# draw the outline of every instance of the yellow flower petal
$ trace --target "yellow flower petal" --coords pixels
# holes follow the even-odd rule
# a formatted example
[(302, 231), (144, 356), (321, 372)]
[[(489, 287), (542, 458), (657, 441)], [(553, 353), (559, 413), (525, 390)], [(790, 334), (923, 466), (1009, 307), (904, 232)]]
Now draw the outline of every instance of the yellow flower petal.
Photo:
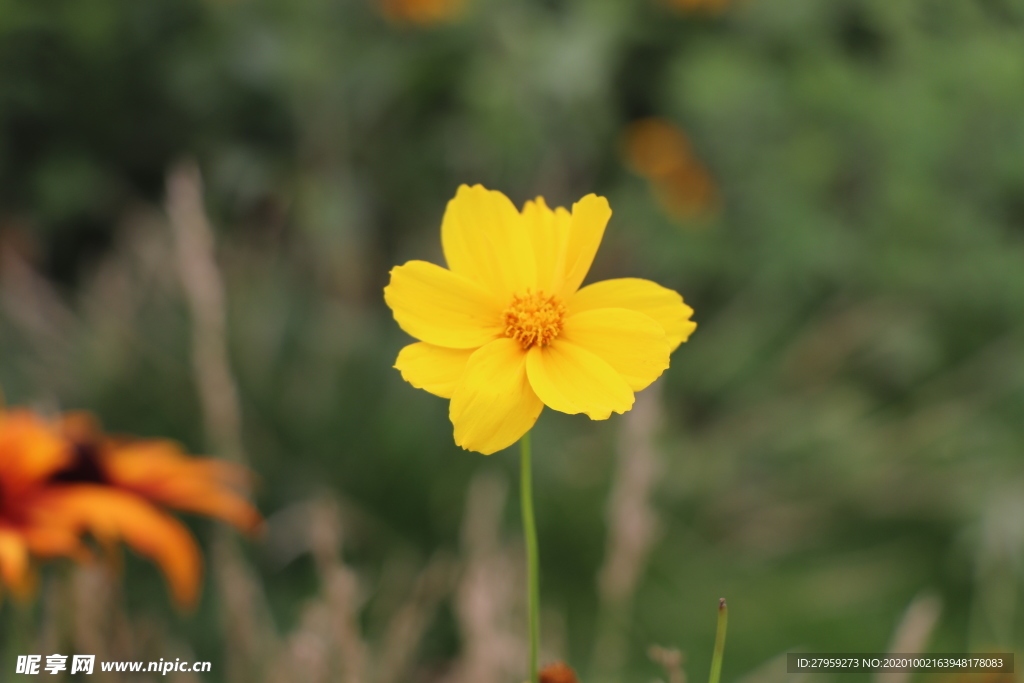
[(506, 337), (492, 342), (477, 350), (470, 358), (460, 383), (455, 391), (450, 404), (450, 418), (454, 426), (455, 441), (460, 447), (488, 455), (513, 444), (532, 427), (543, 408), (543, 404), (531, 388), (526, 373), (526, 355), (519, 343)]
[(477, 348), (496, 338), (501, 331), (500, 318), (502, 307), (489, 295), (468, 279), (431, 263), (420, 261), (411, 261), (392, 270), (390, 284), (384, 289), (385, 299), (402, 329), (417, 339), (440, 346), (452, 348)]
[(550, 295), (560, 290), (565, 276), (564, 267), (565, 252), (571, 225), (571, 215), (565, 208), (559, 207), (553, 210), (548, 207), (543, 197), (539, 197), (534, 201), (527, 201), (522, 212), (525, 226), (530, 236), (537, 267), (537, 289)]
[(405, 347), (400, 351), (394, 367), (401, 371), (403, 379), (414, 386), (444, 398), (451, 398), (465, 370), (470, 357), (476, 349), (453, 349), (436, 346), (422, 342), (418, 342)]
[(670, 346), (664, 330), (654, 319), (642, 313), (621, 308), (607, 308), (584, 311), (567, 318), (561, 338), (593, 353), (606, 362), (624, 378), (634, 392), (647, 387), (669, 367)]
[(547, 346), (534, 346), (528, 351), (526, 364), (530, 385), (544, 404), (556, 410), (570, 414), (585, 413), (592, 419), (607, 419), (612, 412), (622, 413), (628, 411), (633, 405), (634, 395), (627, 382), (614, 368), (595, 354), (560, 337)]
[(560, 292), (566, 299), (579, 288), (591, 266), (603, 236), (605, 228), (611, 216), (611, 209), (605, 198), (589, 194), (573, 205), (569, 232), (564, 259), (564, 281)]
[(513, 294), (536, 286), (536, 268), (529, 236), (524, 228), (522, 217), (510, 200), (500, 192), (490, 191), (479, 185), (471, 187), (462, 185), (448, 205), (442, 221), (442, 244), (447, 264), (452, 271), (467, 278), (492, 294), (503, 299)]
[(675, 350), (696, 328), (696, 323), (690, 320), (693, 311), (678, 293), (648, 280), (633, 278), (623, 278), (597, 282), (579, 290), (568, 302), (568, 311), (570, 316), (586, 310), (606, 308), (624, 308), (646, 314), (655, 320), (665, 329), (670, 345), (670, 350)]

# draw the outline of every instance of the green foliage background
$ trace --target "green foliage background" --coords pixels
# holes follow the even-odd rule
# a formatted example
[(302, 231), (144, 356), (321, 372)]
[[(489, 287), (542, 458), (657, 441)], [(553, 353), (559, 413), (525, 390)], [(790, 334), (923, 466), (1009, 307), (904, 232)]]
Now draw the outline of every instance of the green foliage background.
[[(539, 194), (563, 206), (592, 191), (608, 197), (615, 212), (591, 279), (629, 275), (653, 279), (684, 294), (700, 326), (663, 378), (665, 420), (659, 443), (668, 467), (656, 494), (664, 528), (629, 619), (629, 680), (648, 681), (658, 673), (643, 652), (653, 641), (686, 649), (691, 678), (708, 671), (717, 597), (727, 596), (733, 616), (723, 676), (731, 681), (785, 650), (883, 651), (906, 604), (923, 590), (939, 594), (945, 607), (931, 648), (940, 652), (1018, 645), (1024, 508), (1024, 3), (1019, 0), (738, 0), (722, 15), (687, 14), (649, 0), (473, 0), (452, 23), (419, 28), (387, 22), (369, 0), (0, 0), (0, 239), (54, 284), (55, 298), (33, 327), (8, 293), (0, 314), (0, 380), (8, 403), (93, 410), (112, 431), (176, 437), (198, 452), (206, 448), (189, 355), (189, 327), (170, 252), (153, 236), (168, 166), (189, 155), (202, 167), (228, 295), (232, 365), (240, 385), (247, 451), (262, 479), (258, 505), (269, 515), (329, 487), (360, 511), (346, 557), (372, 584), (391, 557), (427, 558), (438, 547), (456, 551), (467, 482), (482, 469), (515, 474), (513, 450), (485, 458), (454, 446), (445, 402), (404, 384), (390, 365), (406, 340), (380, 296), (390, 267), (415, 257), (441, 262), (438, 231), (445, 204), (460, 183), (484, 183), (520, 203)], [(605, 543), (604, 513), (621, 417), (600, 424), (548, 410), (534, 437), (544, 601), (566, 617), (569, 660), (583, 667), (591, 655), (597, 609), (594, 586)], [(664, 214), (647, 184), (622, 164), (620, 135), (630, 120), (664, 115), (684, 129), (718, 184), (722, 208), (712, 220), (677, 221)], [(221, 647), (210, 583), (196, 617), (173, 615), (154, 569), (139, 563), (127, 576), (132, 610), (160, 615), (220, 672)], [(315, 582), (308, 557), (278, 566), (252, 549), (279, 621), (286, 629)], [(442, 665), (459, 647), (450, 615), (441, 615), (422, 658)], [(509, 507), (508, 531), (517, 534), (517, 509)]]

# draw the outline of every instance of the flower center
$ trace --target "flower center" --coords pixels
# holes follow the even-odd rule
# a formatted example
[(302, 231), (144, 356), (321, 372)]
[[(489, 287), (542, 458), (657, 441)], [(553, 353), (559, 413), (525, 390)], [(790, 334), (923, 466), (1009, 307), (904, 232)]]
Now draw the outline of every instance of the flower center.
[(518, 340), (524, 349), (528, 349), (535, 345), (546, 346), (562, 332), (566, 308), (558, 297), (553, 295), (549, 296), (541, 292), (528, 292), (514, 295), (511, 303), (505, 310), (502, 317), (505, 325), (504, 336)]

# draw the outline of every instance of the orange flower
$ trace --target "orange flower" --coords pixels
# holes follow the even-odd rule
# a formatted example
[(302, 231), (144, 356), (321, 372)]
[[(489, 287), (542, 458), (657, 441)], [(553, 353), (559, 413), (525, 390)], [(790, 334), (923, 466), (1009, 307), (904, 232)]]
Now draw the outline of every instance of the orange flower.
[(563, 662), (559, 661), (544, 667), (539, 673), (539, 683), (579, 683), (578, 679), (573, 669)]
[(176, 519), (138, 496), (105, 486), (90, 484), (73, 484), (51, 487), (41, 494), (34, 512), (36, 522), (49, 527), (64, 529), (76, 535), (88, 532), (105, 548), (111, 551), (118, 541), (123, 541), (140, 554), (156, 562), (165, 576), (174, 599), (180, 606), (192, 607), (198, 597), (202, 574), (201, 554), (190, 532)]
[(706, 169), (694, 156), (689, 142), (684, 133), (671, 122), (661, 118), (651, 117), (632, 122), (623, 136), (623, 151), (626, 162), (635, 172), (650, 181), (656, 196), (667, 213), (681, 219), (691, 218), (713, 211), (717, 206), (717, 192), (714, 182)]
[(112, 438), (103, 434), (93, 419), (85, 413), (68, 413), (62, 420), (63, 432), (74, 447), (74, 458), (69, 467), (57, 473), (54, 481), (99, 483), (133, 493), (150, 501), (180, 510), (218, 518), (245, 532), (254, 532), (261, 523), (260, 515), (238, 491), (248, 488), (249, 476), (247, 470), (239, 465), (221, 460), (188, 456), (175, 442), (159, 439)]
[(64, 525), (51, 523), (39, 516), (45, 506), (46, 479), (70, 461), (70, 454), (56, 430), (26, 410), (0, 413), (0, 581), (19, 597), (26, 597), (31, 590), (30, 556), (45, 557), (67, 556), (82, 559), (87, 553), (74, 532)]
[(407, 23), (425, 25), (440, 23), (457, 17), (463, 9), (465, 0), (379, 0), (382, 11), (387, 18), (397, 23)]
[(672, 8), (685, 12), (704, 12), (710, 14), (723, 12), (728, 4), (728, 0), (665, 0)]
[(50, 488), (42, 497), (36, 517), (50, 525), (62, 525), (76, 533), (90, 532), (102, 545), (111, 548), (119, 539), (158, 564), (165, 576), (177, 603), (184, 606), (192, 606), (197, 598), (202, 572), (201, 555), (192, 536), (184, 525), (159, 508), (158, 504), (219, 518), (249, 533), (260, 525), (260, 515), (233, 487), (241, 488), (246, 478), (245, 470), (239, 466), (217, 460), (188, 457), (177, 444), (164, 440), (117, 440), (104, 436), (90, 417), (79, 412), (64, 416), (60, 426), (70, 455), (65, 465), (50, 476)]
[(71, 413), (54, 425), (26, 410), (0, 412), (0, 582), (20, 597), (28, 596), (32, 587), (31, 558), (70, 557), (80, 561), (91, 556), (80, 537), (87, 532), (108, 549), (122, 540), (139, 553), (155, 561), (165, 575), (176, 603), (183, 606), (193, 606), (198, 596), (203, 566), (200, 552), (188, 528), (158, 506), (162, 505), (222, 519), (245, 531), (254, 531), (260, 523), (259, 513), (235, 490), (246, 483), (245, 469), (225, 462), (186, 456), (176, 444), (162, 440), (115, 440), (105, 437), (88, 416)]

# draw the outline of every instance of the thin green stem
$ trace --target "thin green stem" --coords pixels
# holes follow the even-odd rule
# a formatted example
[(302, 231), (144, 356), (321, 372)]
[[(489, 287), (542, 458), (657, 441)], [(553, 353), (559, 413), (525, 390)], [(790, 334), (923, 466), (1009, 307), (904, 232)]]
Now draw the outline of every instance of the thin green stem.
[(719, 601), (717, 630), (713, 657), (709, 679), (709, 683), (719, 683), (725, 644), (728, 616), (728, 611), (725, 599), (721, 598)]
[(520, 440), (521, 454), (521, 507), (526, 547), (527, 561), (529, 652), (529, 683), (538, 683), (538, 658), (540, 634), (539, 611), (539, 555), (532, 496), (531, 449), (530, 434), (528, 431)]

